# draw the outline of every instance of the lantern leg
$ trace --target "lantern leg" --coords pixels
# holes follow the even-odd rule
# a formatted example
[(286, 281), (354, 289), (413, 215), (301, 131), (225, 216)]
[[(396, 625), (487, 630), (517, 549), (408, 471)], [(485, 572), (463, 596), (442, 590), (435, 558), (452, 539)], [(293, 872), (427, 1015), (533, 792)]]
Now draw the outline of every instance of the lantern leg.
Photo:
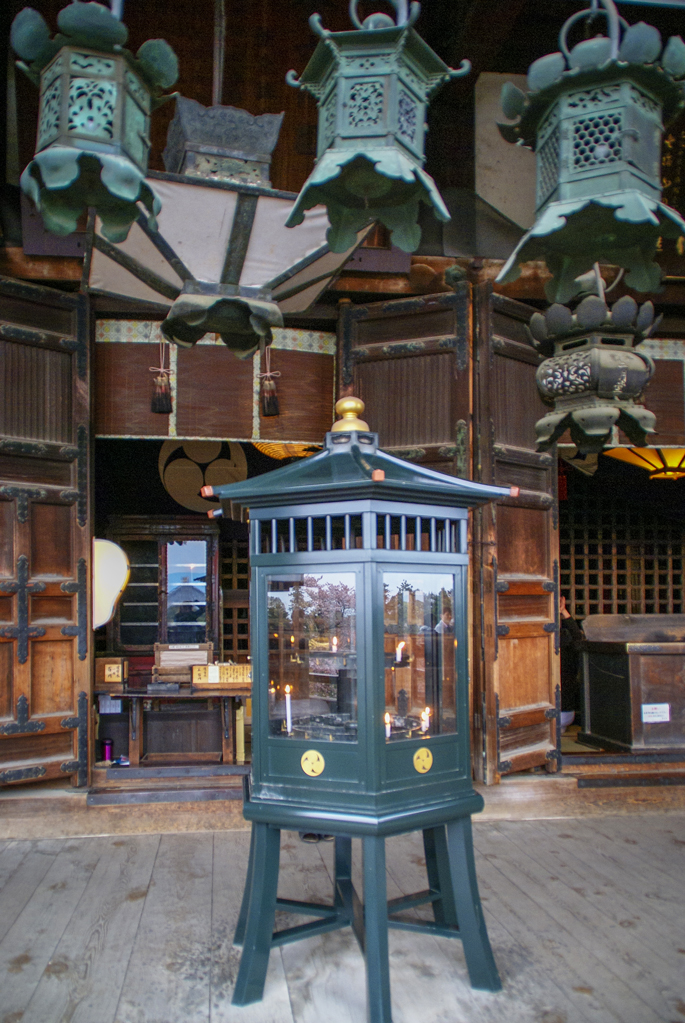
[(369, 1023), (392, 1023), (388, 949), (387, 888), (385, 857), (385, 840), (381, 837), (372, 836), (362, 838), (363, 848), (365, 952), (367, 983), (367, 1011)]
[(501, 988), (501, 983), (490, 945), (480, 899), (473, 852), (472, 829), (470, 815), (452, 821), (447, 824), (447, 842), (454, 900), (471, 986), (478, 989), (498, 992)]
[(231, 1004), (241, 1006), (260, 1001), (263, 995), (274, 926), (278, 881), (280, 849), (280, 829), (261, 822), (254, 822), (253, 827), (254, 844), (251, 867), (248, 878), (249, 892), (244, 931), (242, 956)]
[(429, 888), (440, 893), (440, 897), (432, 903), (435, 922), (439, 925), (457, 927), (458, 923), (454, 897), (446, 835), (444, 825), (423, 830), (423, 839), (428, 882)]
[(237, 946), (242, 946), (244, 941), (247, 918), (249, 909), (252, 886), (254, 859), (255, 837), (255, 825), (252, 823), (248, 864), (241, 907), (234, 935), (233, 944)]

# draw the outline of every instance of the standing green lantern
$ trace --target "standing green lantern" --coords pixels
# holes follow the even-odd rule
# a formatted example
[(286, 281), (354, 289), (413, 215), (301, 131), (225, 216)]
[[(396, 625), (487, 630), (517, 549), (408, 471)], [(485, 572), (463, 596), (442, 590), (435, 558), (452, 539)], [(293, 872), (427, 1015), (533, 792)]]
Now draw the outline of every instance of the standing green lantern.
[[(323, 452), (311, 458), (243, 483), (202, 491), (220, 498), (226, 512), (249, 508), (251, 540), (251, 625), (253, 664), (252, 776), (243, 812), (253, 823), (250, 863), (236, 940), (244, 949), (233, 999), (240, 1006), (261, 999), (271, 947), (351, 925), (366, 955), (369, 1021), (390, 1023), (387, 928), (396, 927), (461, 938), (472, 986), (492, 991), (501, 987), (481, 911), (473, 858), (470, 815), (482, 809), (482, 798), (473, 789), (470, 764), (467, 636), (468, 508), (509, 495), (510, 490), (457, 479), (400, 460), (378, 450), (378, 438), (358, 417), (364, 403), (350, 397), (337, 403), (343, 417), (327, 435)], [(279, 842), (281, 828), (336, 835), (336, 877), (331, 904), (298, 903), (277, 898)], [(387, 903), (384, 841), (387, 836), (422, 829), (430, 891)], [(364, 861), (364, 912), (351, 885), (351, 837), (362, 838)], [(276, 908), (316, 917), (318, 921), (272, 934)], [(423, 902), (433, 905), (434, 920), (426, 925), (402, 912)]]
[[(567, 302), (580, 290), (576, 279), (599, 261), (611, 263), (627, 269), (626, 283), (639, 292), (657, 291), (662, 274), (654, 259), (658, 238), (685, 234), (685, 222), (677, 212), (661, 202), (661, 141), (664, 127), (684, 106), (685, 45), (680, 37), (671, 37), (664, 48), (658, 30), (642, 22), (629, 26), (619, 16), (612, 0), (593, 0), (589, 10), (578, 12), (566, 21), (559, 35), (560, 51), (537, 59), (529, 69), (527, 94), (507, 82), (502, 89), (502, 106), (506, 117), (519, 119), (515, 123), (498, 125), (505, 140), (534, 149), (537, 157), (536, 221), (518, 245), (497, 279), (501, 284), (517, 279), (521, 262), (544, 259), (554, 278), (545, 288), (550, 301)], [(584, 40), (568, 50), (567, 34), (576, 21), (604, 14), (609, 34)]]
[(421, 234), (417, 221), (420, 200), (432, 207), (439, 220), (451, 219), (433, 179), (423, 170), (425, 125), (429, 99), (442, 84), (471, 70), (466, 59), (457, 70), (450, 69), (412, 28), (421, 8), (415, 1), (408, 11), (407, 0), (390, 0), (397, 11), (397, 22), (385, 14), (373, 14), (360, 23), (357, 13), (357, 0), (350, 0), (350, 16), (356, 30), (333, 33), (323, 28), (318, 14), (310, 17), (310, 26), (322, 38), (299, 81), (292, 70), (287, 75), (288, 84), (308, 90), (317, 100), (319, 108), (317, 165), (302, 189), (287, 224), (292, 227), (302, 223), (304, 211), (320, 204), (326, 205), (331, 226), (328, 235), (329, 248), (339, 253), (353, 244), (357, 232), (375, 219), (392, 231), (394, 245), (410, 253), (418, 247)]
[(104, 235), (114, 242), (123, 241), (140, 213), (137, 203), (141, 201), (152, 218), (162, 206), (145, 179), (149, 147), (149, 123), (151, 111), (168, 97), (162, 97), (159, 90), (173, 85), (179, 75), (176, 55), (164, 40), (152, 39), (143, 44), (135, 57), (123, 47), (129, 34), (121, 21), (102, 4), (74, 1), (57, 15), (59, 34), (51, 39), (49, 29), (41, 15), (31, 8), (24, 8), (13, 21), (10, 42), (22, 60), (17, 64), (41, 90), (36, 154), (21, 177), (21, 187), (41, 212), (46, 229), (61, 236), (75, 231), (79, 217), (89, 207), (93, 207), (102, 221)]

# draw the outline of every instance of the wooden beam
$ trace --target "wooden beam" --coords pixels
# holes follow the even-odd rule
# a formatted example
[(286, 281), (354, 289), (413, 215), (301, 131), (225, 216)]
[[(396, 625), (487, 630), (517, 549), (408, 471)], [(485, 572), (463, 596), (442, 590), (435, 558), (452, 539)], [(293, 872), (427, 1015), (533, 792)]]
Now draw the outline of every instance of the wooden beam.
[(0, 248), (0, 274), (13, 278), (35, 281), (57, 281), (80, 282), (82, 271), (83, 257), (57, 257), (29, 256), (25, 255), (21, 247), (12, 247)]

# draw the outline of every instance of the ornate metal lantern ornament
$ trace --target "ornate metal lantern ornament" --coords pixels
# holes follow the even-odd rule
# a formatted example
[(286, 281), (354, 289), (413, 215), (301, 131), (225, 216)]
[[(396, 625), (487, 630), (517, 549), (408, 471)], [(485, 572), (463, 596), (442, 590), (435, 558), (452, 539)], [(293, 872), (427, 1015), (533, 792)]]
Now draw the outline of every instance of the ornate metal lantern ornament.
[(639, 309), (633, 297), (623, 296), (610, 309), (605, 299), (603, 281), (596, 271), (597, 293), (585, 296), (573, 312), (567, 306), (555, 304), (531, 317), (530, 330), (536, 348), (544, 355), (552, 355), (541, 363), (536, 374), (538, 389), (543, 400), (555, 408), (535, 424), (539, 450), (550, 448), (568, 430), (580, 453), (599, 452), (610, 442), (612, 428), (617, 425), (635, 444), (644, 445), (647, 435), (655, 432), (655, 415), (636, 401), (655, 370), (650, 356), (632, 349), (650, 334), (656, 324), (652, 302), (646, 302)]
[[(510, 495), (510, 490), (454, 478), (401, 460), (378, 450), (378, 438), (360, 418), (364, 402), (350, 397), (336, 403), (341, 418), (327, 435), (322, 453), (242, 483), (203, 489), (203, 495), (219, 497), (224, 515), (250, 515), (253, 678), (253, 760), (243, 813), (252, 823), (252, 842), (244, 898), (234, 941), (244, 947), (232, 1002), (241, 1006), (261, 1000), (271, 947), (340, 928), (352, 927), (366, 958), (369, 1021), (391, 1023), (387, 928), (407, 928), (461, 939), (472, 986), (491, 991), (501, 988), (480, 906), (473, 858), (470, 815), (482, 808), (482, 798), (473, 790), (469, 755), (467, 531), (468, 509)], [(328, 904), (295, 902), (277, 897), (280, 830), (284, 828), (336, 836), (334, 897)], [(422, 829), (430, 890), (388, 902), (385, 893), (385, 837)], [(362, 839), (364, 911), (351, 883), (351, 837)], [(278, 908), (318, 919), (274, 933), (274, 914)], [(421, 921), (402, 912), (423, 902), (432, 904), (434, 920)]]
[(451, 218), (432, 178), (423, 170), (425, 122), (429, 99), (442, 84), (471, 70), (466, 59), (457, 70), (449, 69), (412, 28), (420, 12), (420, 3), (403, 0), (390, 0), (397, 13), (396, 21), (379, 12), (359, 21), (356, 0), (350, 0), (349, 14), (356, 30), (333, 33), (323, 28), (318, 13), (311, 16), (310, 25), (321, 40), (299, 81), (292, 70), (287, 75), (288, 84), (308, 90), (317, 100), (319, 108), (317, 165), (305, 184), (287, 223), (291, 228), (301, 223), (305, 211), (320, 204), (326, 205), (331, 226), (327, 236), (330, 248), (338, 253), (352, 245), (357, 231), (377, 219), (393, 233), (393, 243), (405, 251), (415, 251), (421, 239), (417, 220), (420, 200), (431, 206), (440, 221)]
[(21, 177), (21, 187), (41, 212), (46, 229), (61, 236), (75, 231), (80, 214), (92, 206), (102, 221), (104, 235), (112, 242), (123, 241), (140, 212), (136, 203), (142, 202), (152, 218), (161, 208), (159, 200), (145, 179), (148, 161), (150, 112), (167, 99), (160, 91), (173, 85), (179, 76), (176, 56), (165, 40), (153, 39), (143, 43), (135, 57), (124, 47), (129, 31), (113, 12), (99, 3), (74, 1), (57, 15), (59, 33), (51, 39), (48, 25), (36, 10), (26, 7), (15, 17), (11, 31), (11, 44), (21, 60), (17, 64), (41, 90), (36, 154)]
[[(562, 27), (559, 37), (560, 51), (541, 57), (529, 67), (527, 94), (507, 82), (501, 90), (504, 115), (518, 122), (498, 125), (505, 140), (534, 149), (537, 156), (537, 218), (499, 274), (500, 284), (517, 279), (521, 262), (543, 258), (553, 276), (546, 289), (549, 301), (566, 302), (578, 292), (577, 277), (601, 260), (627, 269), (626, 283), (637, 291), (650, 292), (660, 287), (660, 271), (653, 259), (658, 237), (677, 237), (685, 232), (685, 222), (678, 213), (661, 202), (660, 157), (663, 128), (684, 105), (685, 45), (680, 37), (671, 37), (664, 48), (658, 30), (642, 22), (630, 26), (619, 16), (612, 0), (592, 0), (590, 8), (572, 15)], [(574, 23), (600, 15), (606, 17), (608, 36), (598, 35), (568, 48), (567, 36)]]

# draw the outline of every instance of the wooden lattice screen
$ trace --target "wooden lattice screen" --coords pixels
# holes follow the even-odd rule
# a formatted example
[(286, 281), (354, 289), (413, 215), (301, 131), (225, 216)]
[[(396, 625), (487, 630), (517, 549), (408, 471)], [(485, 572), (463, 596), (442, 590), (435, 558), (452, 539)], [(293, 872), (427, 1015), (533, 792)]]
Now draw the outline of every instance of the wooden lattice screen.
[(249, 590), (249, 557), (247, 540), (228, 540), (221, 543), (221, 583), (223, 599), (223, 661), (247, 662), (250, 651), (248, 594)]
[(569, 606), (573, 615), (580, 620), (591, 614), (620, 614), (683, 613), (683, 548), (685, 544), (685, 524), (665, 518), (661, 510), (627, 505), (625, 500), (583, 495), (572, 496), (560, 504), (560, 592), (570, 594)]

